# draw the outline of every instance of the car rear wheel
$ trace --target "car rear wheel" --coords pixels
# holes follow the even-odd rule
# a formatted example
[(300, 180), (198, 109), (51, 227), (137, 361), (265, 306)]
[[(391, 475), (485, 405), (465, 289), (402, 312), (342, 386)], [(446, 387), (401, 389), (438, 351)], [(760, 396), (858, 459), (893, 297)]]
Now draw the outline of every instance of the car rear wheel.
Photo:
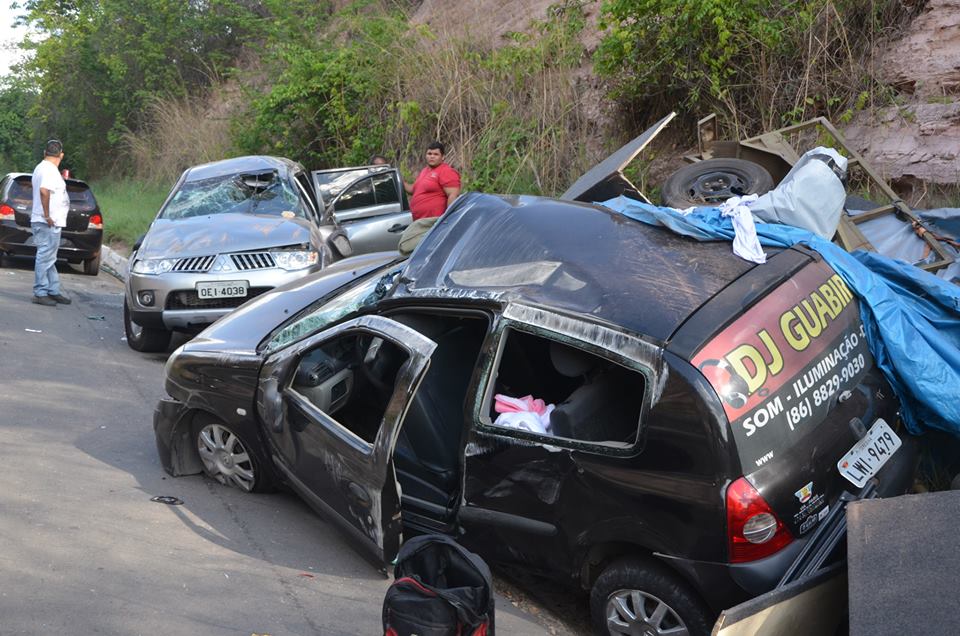
[(195, 428), (197, 449), (206, 475), (222, 484), (234, 487), (246, 492), (263, 492), (271, 490), (273, 486), (273, 480), (265, 461), (255, 446), (230, 427), (218, 421), (202, 421)]
[(173, 333), (167, 330), (142, 327), (133, 321), (125, 298), (123, 307), (124, 327), (128, 345), (131, 349), (141, 352), (164, 352), (168, 347)]
[(681, 209), (697, 206), (717, 206), (731, 197), (752, 194), (762, 195), (774, 187), (773, 179), (768, 171), (761, 165), (745, 160), (730, 158), (718, 158), (705, 160), (683, 167), (669, 176), (664, 183), (662, 190), (662, 198), (665, 206)]
[(662, 566), (646, 560), (629, 558), (615, 561), (604, 570), (595, 582), (591, 592), (591, 610), (595, 632), (602, 635), (641, 634), (645, 636), (709, 636), (712, 626), (707, 611), (698, 597), (678, 578)]
[(100, 268), (101, 258), (99, 254), (95, 258), (89, 259), (83, 261), (83, 270), (84, 274), (92, 276), (98, 275)]

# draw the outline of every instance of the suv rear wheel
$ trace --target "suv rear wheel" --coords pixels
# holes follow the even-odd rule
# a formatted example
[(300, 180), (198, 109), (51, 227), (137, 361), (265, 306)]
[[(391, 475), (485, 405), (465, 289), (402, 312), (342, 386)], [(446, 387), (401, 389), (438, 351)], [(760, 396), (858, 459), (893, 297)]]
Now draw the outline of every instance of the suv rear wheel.
[(98, 275), (100, 268), (101, 258), (99, 254), (95, 258), (89, 259), (83, 261), (83, 270), (84, 274), (94, 276)]
[(172, 331), (143, 327), (133, 322), (126, 299), (124, 299), (123, 312), (125, 333), (128, 345), (133, 349), (140, 352), (163, 352), (169, 347)]
[(677, 577), (661, 565), (638, 558), (628, 558), (613, 562), (604, 570), (593, 585), (590, 601), (595, 633), (603, 635), (632, 634), (642, 634), (646, 636), (659, 636), (669, 634), (673, 636), (708, 636), (712, 628), (708, 613), (699, 598)]

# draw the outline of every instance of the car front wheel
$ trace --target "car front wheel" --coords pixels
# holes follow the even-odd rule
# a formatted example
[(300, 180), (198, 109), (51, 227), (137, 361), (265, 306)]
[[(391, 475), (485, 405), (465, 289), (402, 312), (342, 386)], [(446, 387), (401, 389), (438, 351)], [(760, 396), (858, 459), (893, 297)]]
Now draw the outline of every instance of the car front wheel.
[(235, 487), (245, 492), (264, 492), (273, 489), (273, 480), (265, 462), (255, 446), (230, 427), (218, 421), (203, 421), (194, 428), (197, 448), (206, 475), (225, 485)]
[(711, 629), (711, 622), (707, 611), (698, 597), (678, 578), (664, 567), (651, 561), (629, 558), (613, 562), (603, 571), (594, 584), (591, 593), (591, 610), (595, 632), (600, 635), (639, 634), (646, 636), (709, 636)]
[(130, 310), (125, 298), (123, 307), (124, 327), (128, 345), (131, 349), (141, 352), (164, 352), (169, 346), (173, 332), (167, 330), (143, 327), (133, 322)]

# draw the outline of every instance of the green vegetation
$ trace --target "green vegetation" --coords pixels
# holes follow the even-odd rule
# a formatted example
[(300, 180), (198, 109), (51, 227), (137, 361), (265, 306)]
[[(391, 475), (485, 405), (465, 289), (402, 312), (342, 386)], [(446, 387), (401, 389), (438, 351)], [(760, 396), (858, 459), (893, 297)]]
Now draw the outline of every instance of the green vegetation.
[(839, 121), (849, 118), (852, 112), (889, 97), (872, 74), (872, 55), (879, 40), (920, 9), (924, 3), (904, 3), (894, 0), (788, 0), (779, 3), (764, 0), (605, 0), (600, 24), (606, 31), (595, 58), (597, 72), (614, 83), (615, 93), (628, 108), (664, 112), (678, 105), (689, 116), (715, 111), (738, 133), (754, 133), (821, 115)]
[(156, 215), (169, 192), (170, 187), (131, 180), (93, 181), (91, 187), (96, 197), (104, 217), (104, 225), (105, 241), (112, 243), (121, 243), (129, 248), (143, 234)]
[[(725, 132), (738, 137), (822, 114), (842, 124), (859, 111), (896, 98), (891, 89), (881, 87), (872, 76), (872, 56), (882, 38), (924, 6), (892, 0), (743, 0), (603, 0), (600, 16), (601, 37), (592, 66), (605, 84), (583, 72), (591, 67), (583, 43), (589, 40), (583, 0), (559, 0), (542, 16), (498, 42), (480, 41), (469, 33), (440, 35), (409, 20), (414, 0), (356, 0), (351, 3), (311, 0), (208, 0), (184, 3), (168, 0), (25, 0), (19, 18), (40, 35), (24, 45), (34, 53), (17, 74), (17, 85), (0, 86), (0, 160), (29, 170), (45, 138), (60, 137), (66, 144), (67, 164), (77, 176), (105, 181), (109, 193), (124, 177), (169, 187), (183, 169), (194, 164), (244, 153), (287, 155), (313, 169), (362, 163), (373, 153), (385, 154), (410, 177), (421, 164), (423, 147), (436, 138), (448, 145), (450, 162), (460, 169), (467, 189), (552, 195), (563, 191), (603, 150), (614, 147), (672, 109), (689, 122), (710, 111), (719, 113)], [(125, 209), (155, 209), (155, 202), (133, 203), (143, 187), (129, 187)], [(621, 112), (620, 126), (604, 130), (593, 120)], [(133, 229), (113, 234), (128, 240)]]
[(244, 4), (223, 0), (184, 3), (167, 0), (73, 0), (28, 0), (23, 3), (24, 20), (45, 37), (32, 44), (34, 55), (25, 65), (25, 78), (40, 90), (39, 101), (30, 114), (37, 119), (45, 137), (60, 137), (71, 154), (73, 170), (87, 174), (123, 170), (116, 153), (123, 130), (138, 127), (140, 113), (152, 95), (182, 95), (207, 84), (235, 60), (247, 38), (255, 34), (259, 16)]
[(434, 139), (442, 139), (453, 151), (450, 158), (463, 172), (466, 188), (498, 191), (553, 194), (563, 190), (582, 165), (583, 132), (577, 93), (571, 85), (570, 72), (581, 65), (584, 50), (577, 37), (585, 22), (578, 2), (555, 6), (548, 19), (531, 23), (532, 34), (514, 34), (509, 44), (495, 50), (487, 43), (438, 37), (425, 28), (411, 30), (405, 12), (395, 7), (386, 11), (377, 2), (356, 2), (330, 18), (336, 27), (316, 38), (284, 38), (265, 54), (275, 78), (267, 91), (252, 94), (250, 112), (238, 118), (234, 130), (240, 150), (294, 156), (308, 165), (322, 167), (364, 163), (372, 153), (385, 153), (410, 171), (421, 165), (423, 148)]
[(36, 99), (36, 95), (24, 87), (13, 83), (0, 86), (0, 167), (4, 172), (32, 170), (37, 159), (32, 151), (31, 143), (34, 136), (32, 124), (28, 113)]

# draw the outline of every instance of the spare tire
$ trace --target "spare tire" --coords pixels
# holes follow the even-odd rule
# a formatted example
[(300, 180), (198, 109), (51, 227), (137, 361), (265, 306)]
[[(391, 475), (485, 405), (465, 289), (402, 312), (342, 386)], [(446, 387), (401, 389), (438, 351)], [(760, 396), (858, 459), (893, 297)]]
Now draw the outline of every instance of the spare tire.
[(759, 164), (744, 160), (732, 158), (717, 158), (700, 161), (677, 170), (665, 180), (662, 190), (662, 199), (665, 206), (681, 209), (697, 206), (716, 206), (732, 197), (750, 194), (761, 195), (774, 188), (773, 179), (768, 171)]

